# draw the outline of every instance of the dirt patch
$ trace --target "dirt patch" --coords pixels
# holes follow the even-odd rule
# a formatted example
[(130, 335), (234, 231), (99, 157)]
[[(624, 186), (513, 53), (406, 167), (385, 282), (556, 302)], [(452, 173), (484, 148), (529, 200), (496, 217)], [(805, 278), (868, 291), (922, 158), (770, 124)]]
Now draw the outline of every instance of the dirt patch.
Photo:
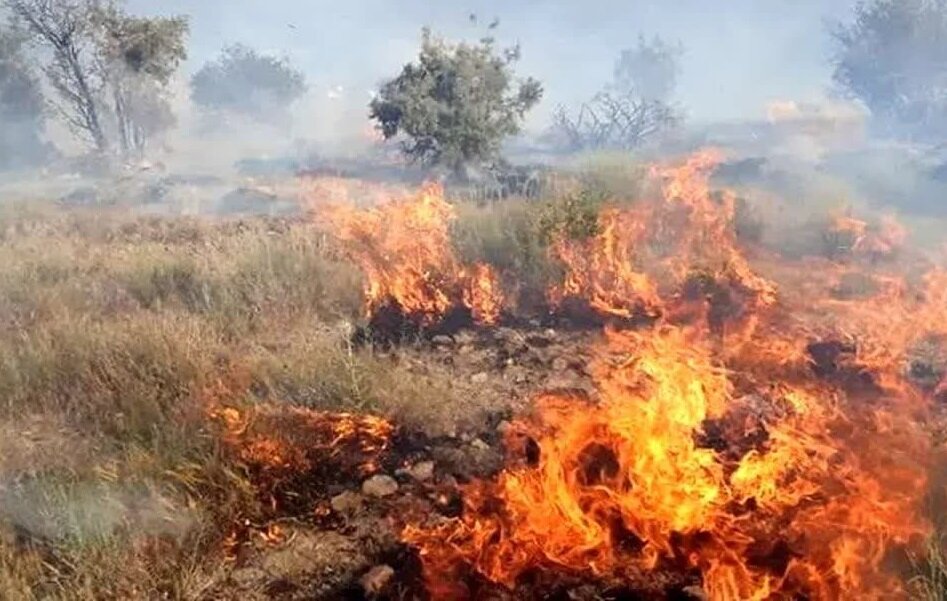
[[(250, 467), (262, 493), (273, 499), (273, 509), (258, 523), (239, 525), (230, 550), (232, 570), (214, 593), (219, 598), (273, 599), (410, 598), (424, 594), (417, 559), (399, 540), (400, 528), (409, 521), (455, 517), (462, 509), (460, 484), (493, 476), (501, 470), (505, 462), (504, 439), (512, 415), (529, 409), (529, 400), (540, 390), (561, 389), (580, 391), (585, 398), (595, 394), (587, 368), (591, 358), (589, 349), (599, 333), (537, 320), (512, 326), (464, 329), (377, 350), (413, 372), (451, 383), (441, 412), (428, 407), (391, 407), (397, 417), (388, 443), (367, 448), (352, 445), (348, 464), (328, 455), (321, 462), (315, 454), (287, 465)], [(306, 448), (297, 435), (312, 416), (296, 410), (277, 415), (268, 410), (239, 431), (248, 450), (282, 448), (262, 439), (269, 426), (276, 426), (272, 440), (293, 439), (292, 449)], [(243, 461), (262, 459), (250, 453)], [(327, 451), (322, 442), (311, 449)]]

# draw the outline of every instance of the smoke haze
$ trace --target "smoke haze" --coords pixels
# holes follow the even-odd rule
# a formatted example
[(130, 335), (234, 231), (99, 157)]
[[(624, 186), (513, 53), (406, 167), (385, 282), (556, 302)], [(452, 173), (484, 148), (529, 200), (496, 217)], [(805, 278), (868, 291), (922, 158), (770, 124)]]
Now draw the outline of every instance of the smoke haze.
[[(519, 70), (544, 82), (547, 96), (531, 118), (531, 126), (542, 125), (555, 105), (577, 103), (609, 81), (614, 63), (622, 49), (632, 47), (640, 34), (682, 42), (685, 48), (677, 97), (695, 121), (762, 117), (766, 101), (785, 98), (813, 100), (823, 97), (829, 79), (827, 22), (849, 16), (854, 1), (737, 0), (723, 4), (692, 0), (622, 2), (598, 0), (587, 2), (530, 0), (514, 3), (480, 0), (463, 3), (431, 3), (420, 0), (344, 2), (285, 0), (263, 3), (179, 0), (156, 4), (145, 0), (130, 0), (129, 9), (145, 14), (183, 13), (192, 15), (191, 57), (184, 70), (191, 73), (228, 43), (241, 42), (262, 50), (285, 55), (308, 76), (313, 97), (324, 113), (333, 114), (332, 101), (364, 105), (379, 81), (391, 76), (416, 53), (420, 28), (426, 24), (446, 36), (477, 39), (495, 17), (501, 20), (496, 36), (506, 43), (520, 42), (524, 54)], [(478, 24), (471, 23), (470, 14), (478, 15)]]

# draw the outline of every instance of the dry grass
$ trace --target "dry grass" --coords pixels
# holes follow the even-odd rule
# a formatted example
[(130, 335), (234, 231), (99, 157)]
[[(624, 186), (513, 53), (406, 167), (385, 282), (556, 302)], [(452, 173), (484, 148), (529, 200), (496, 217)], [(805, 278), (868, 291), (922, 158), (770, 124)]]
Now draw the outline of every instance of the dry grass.
[[(406, 427), (436, 434), (452, 433), (477, 418), (481, 400), (438, 365), (419, 365), (351, 345), (351, 331), (361, 312), (361, 283), (356, 269), (340, 258), (322, 233), (306, 221), (260, 219), (222, 222), (135, 217), (109, 212), (64, 211), (36, 205), (0, 207), (0, 599), (196, 599), (217, 581), (224, 567), (215, 551), (235, 516), (254, 514), (258, 502), (241, 469), (230, 462), (205, 414), (202, 391), (238, 365), (248, 381), (237, 402), (282, 402), (319, 409), (364, 411), (388, 416)], [(631, 164), (601, 159), (577, 188), (545, 201), (510, 201), (489, 207), (461, 204), (452, 235), (462, 259), (487, 261), (497, 267), (525, 309), (538, 302), (556, 268), (548, 253), (548, 228), (586, 223), (574, 200), (603, 197), (619, 202), (633, 201), (640, 190), (642, 173)], [(943, 600), (943, 562), (929, 566), (927, 598)]]
[(947, 560), (944, 549), (944, 540), (942, 535), (935, 535), (929, 540), (925, 559), (913, 561), (916, 576), (911, 581), (915, 598), (921, 601), (947, 601)]
[(452, 393), (437, 374), (418, 373), (368, 349), (353, 348), (347, 341), (360, 312), (361, 286), (357, 272), (336, 256), (322, 235), (307, 222), (257, 220), (212, 223), (185, 219), (136, 218), (101, 212), (68, 212), (35, 207), (7, 207), (0, 215), (0, 599), (198, 598), (222, 568), (214, 552), (234, 516), (253, 512), (256, 501), (239, 467), (229, 464), (204, 413), (200, 390), (234, 363), (247, 367), (250, 384), (245, 402), (285, 402), (323, 409), (350, 409), (390, 415), (403, 423), (450, 430)]

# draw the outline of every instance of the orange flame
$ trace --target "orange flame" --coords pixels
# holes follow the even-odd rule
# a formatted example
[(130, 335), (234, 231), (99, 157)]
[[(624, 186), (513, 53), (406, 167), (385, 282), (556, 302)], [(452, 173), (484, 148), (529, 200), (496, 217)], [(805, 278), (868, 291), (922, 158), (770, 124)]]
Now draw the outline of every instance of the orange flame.
[(686, 279), (703, 272), (716, 280), (725, 281), (749, 293), (755, 306), (766, 306), (775, 303), (776, 290), (773, 284), (753, 273), (737, 245), (734, 224), (736, 200), (731, 193), (714, 196), (709, 189), (709, 176), (722, 157), (718, 151), (708, 150), (696, 154), (680, 165), (652, 168), (652, 176), (660, 182), (661, 195), (640, 202), (629, 208), (609, 208), (600, 213), (598, 233), (588, 240), (558, 239), (553, 247), (554, 255), (565, 267), (565, 280), (549, 292), (553, 305), (559, 305), (568, 297), (586, 298), (592, 308), (604, 315), (626, 318), (639, 314), (660, 316), (670, 310), (664, 297), (679, 292)]
[(347, 252), (357, 263), (365, 275), (366, 314), (370, 317), (383, 308), (393, 306), (424, 325), (432, 325), (454, 308), (463, 307), (471, 311), (474, 319), (483, 323), (494, 323), (499, 319), (503, 298), (496, 275), (490, 266), (480, 263), (467, 268), (460, 265), (451, 247), (449, 227), (455, 215), (452, 205), (445, 200), (442, 186), (435, 184), (426, 184), (418, 195), (362, 210), (350, 206), (336, 205), (325, 216)]
[[(519, 426), (533, 438), (541, 451), (538, 465), (506, 470), (495, 483), (479, 482), (466, 489), (464, 518), (431, 528), (408, 527), (403, 538), (421, 549), (432, 593), (446, 599), (466, 594), (449, 576), (457, 564), (469, 565), (485, 579), (511, 587), (529, 569), (568, 570), (633, 581), (637, 573), (682, 561), (702, 572), (704, 589), (712, 599), (763, 599), (799, 595), (832, 600), (857, 592), (862, 599), (904, 594), (900, 581), (882, 568), (888, 552), (926, 536), (930, 527), (921, 517), (919, 491), (925, 486), (923, 434), (890, 407), (856, 408), (863, 401), (831, 387), (776, 386), (761, 403), (759, 422), (765, 440), (736, 458), (700, 443), (708, 422), (735, 420), (739, 403), (731, 377), (717, 365), (710, 350), (685, 329), (669, 328), (652, 333), (609, 333), (611, 356), (601, 358), (596, 369), (602, 402), (592, 407), (555, 394), (538, 398), (536, 418)], [(882, 458), (868, 452), (873, 448), (885, 448)]]
[[(899, 247), (903, 230), (854, 226), (853, 247), (873, 258), (862, 265), (868, 290), (849, 299), (832, 292), (850, 267), (828, 261), (778, 265), (778, 281), (756, 274), (734, 233), (734, 197), (709, 193), (708, 177), (717, 155), (703, 152), (680, 166), (654, 169), (662, 183), (660, 198), (625, 209), (607, 208), (599, 217), (599, 232), (587, 241), (558, 240), (553, 251), (566, 268), (565, 280), (549, 294), (555, 303), (576, 295), (602, 314), (625, 318), (646, 312), (658, 318), (651, 328), (638, 331), (606, 331), (607, 342), (594, 367), (598, 402), (557, 393), (539, 395), (534, 414), (507, 431), (511, 463), (496, 479), (466, 484), (461, 518), (405, 527), (402, 539), (419, 549), (430, 593), (436, 598), (467, 598), (470, 575), (514, 590), (528, 572), (562, 572), (623, 582), (633, 589), (643, 574), (667, 569), (697, 571), (704, 590), (712, 600), (776, 599), (907, 598), (908, 592), (896, 568), (932, 531), (922, 507), (933, 449), (924, 421), (934, 390), (924, 389), (908, 378), (906, 365), (916, 344), (932, 336), (947, 339), (947, 273), (935, 269), (921, 279), (922, 291), (915, 294), (909, 277), (879, 271), (874, 257)], [(691, 319), (695, 295), (708, 321)], [(695, 286), (695, 273), (710, 281)]]
[(898, 252), (903, 245), (906, 237), (906, 229), (893, 216), (887, 215), (882, 217), (876, 225), (872, 226), (865, 221), (846, 215), (839, 215), (835, 217), (830, 230), (838, 247), (835, 251), (848, 252), (856, 256), (876, 260), (884, 258), (889, 258)]

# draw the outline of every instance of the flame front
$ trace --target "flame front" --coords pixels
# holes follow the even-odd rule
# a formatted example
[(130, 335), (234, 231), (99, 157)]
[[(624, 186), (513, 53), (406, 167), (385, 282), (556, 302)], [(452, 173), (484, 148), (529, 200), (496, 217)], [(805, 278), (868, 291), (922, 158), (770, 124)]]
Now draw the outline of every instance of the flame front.
[(737, 245), (734, 226), (735, 196), (726, 192), (715, 198), (708, 186), (709, 176), (722, 157), (717, 151), (707, 150), (694, 155), (681, 165), (652, 168), (652, 177), (659, 181), (660, 193), (626, 208), (608, 208), (599, 215), (597, 235), (585, 240), (558, 239), (553, 246), (553, 254), (565, 267), (565, 280), (549, 292), (554, 306), (571, 297), (586, 299), (594, 310), (609, 316), (629, 318), (639, 315), (660, 315), (669, 310), (663, 298), (678, 293), (687, 279), (702, 274), (715, 280), (728, 282), (752, 296), (752, 304), (762, 306), (775, 302), (775, 289), (773, 284), (754, 274)]
[(385, 308), (394, 308), (423, 325), (433, 325), (453, 309), (463, 307), (470, 311), (475, 321), (488, 324), (495, 323), (499, 318), (503, 303), (503, 296), (493, 268), (485, 264), (462, 266), (456, 257), (450, 241), (450, 224), (455, 216), (453, 208), (445, 199), (441, 185), (426, 184), (417, 196), (389, 202), (366, 210), (338, 204), (327, 211), (326, 219), (341, 242), (345, 251), (360, 267), (365, 277), (366, 312), (369, 318)]
[[(930, 338), (947, 339), (947, 277), (935, 269), (922, 278), (919, 293), (903, 274), (885, 272), (883, 263), (898, 245), (898, 228), (885, 226), (877, 235), (859, 228), (853, 238), (854, 262), (811, 261), (770, 265), (765, 278), (752, 268), (733, 231), (733, 195), (711, 195), (706, 182), (716, 156), (706, 152), (677, 167), (654, 170), (662, 185), (660, 199), (625, 209), (605, 209), (597, 235), (583, 241), (558, 240), (553, 252), (565, 264), (565, 279), (549, 294), (554, 301), (577, 295), (602, 314), (626, 318), (643, 312), (654, 317), (650, 326), (632, 331), (608, 328), (593, 373), (599, 395), (596, 401), (557, 392), (538, 396), (533, 414), (508, 430), (509, 466), (495, 479), (466, 484), (462, 517), (405, 527), (403, 538), (420, 552), (430, 593), (437, 598), (465, 598), (474, 594), (467, 586), (478, 579), (513, 589), (531, 572), (563, 573), (626, 583), (630, 588), (654, 571), (696, 572), (706, 595), (715, 600), (907, 598), (908, 590), (898, 571), (932, 530), (923, 508), (934, 444), (924, 424), (932, 397), (944, 388), (942, 381), (926, 389), (907, 377), (912, 348)], [(838, 295), (839, 278), (854, 268), (871, 284), (853, 299)]]

